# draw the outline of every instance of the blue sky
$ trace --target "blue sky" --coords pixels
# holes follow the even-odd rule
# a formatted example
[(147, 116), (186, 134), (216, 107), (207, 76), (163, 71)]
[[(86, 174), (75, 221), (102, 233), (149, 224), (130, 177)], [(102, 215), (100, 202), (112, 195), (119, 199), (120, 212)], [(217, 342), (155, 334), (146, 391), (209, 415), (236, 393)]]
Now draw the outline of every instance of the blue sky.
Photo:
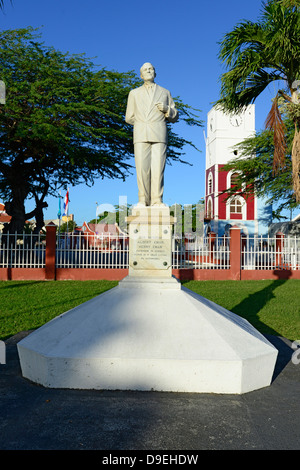
[[(208, 2), (201, 0), (154, 0), (147, 2), (132, 0), (88, 0), (84, 2), (80, 0), (13, 0), (13, 4), (6, 0), (4, 12), (0, 12), (0, 26), (3, 30), (20, 28), (30, 26), (41, 28), (42, 39), (46, 45), (55, 47), (63, 52), (76, 53), (83, 53), (101, 66), (121, 72), (133, 70), (137, 73), (144, 62), (149, 61), (155, 66), (157, 73), (156, 83), (169, 89), (174, 97), (179, 96), (183, 102), (201, 110), (201, 118), (206, 125), (206, 116), (214, 101), (218, 99), (220, 87), (219, 77), (224, 70), (218, 59), (219, 41), (239, 22), (245, 19), (256, 20), (261, 9), (261, 0), (242, 1), (238, 0), (218, 0)], [(183, 205), (197, 203), (204, 195), (205, 146), (203, 130), (198, 128), (190, 129), (179, 122), (174, 125), (174, 131), (193, 142), (201, 152), (186, 147), (185, 159), (193, 165), (174, 164), (166, 167), (164, 202), (168, 204), (179, 203)], [(98, 180), (92, 188), (82, 185), (70, 188), (70, 213), (74, 213), (78, 225), (95, 217), (97, 204), (118, 204), (121, 197), (130, 204), (137, 202), (137, 190), (135, 173), (124, 182), (117, 180)], [(256, 104), (256, 130), (262, 129), (272, 99), (276, 93), (276, 89), (269, 89)], [(58, 202), (55, 198), (47, 198), (49, 206), (45, 212), (45, 219), (57, 218)], [(30, 201), (27, 208), (31, 209)]]

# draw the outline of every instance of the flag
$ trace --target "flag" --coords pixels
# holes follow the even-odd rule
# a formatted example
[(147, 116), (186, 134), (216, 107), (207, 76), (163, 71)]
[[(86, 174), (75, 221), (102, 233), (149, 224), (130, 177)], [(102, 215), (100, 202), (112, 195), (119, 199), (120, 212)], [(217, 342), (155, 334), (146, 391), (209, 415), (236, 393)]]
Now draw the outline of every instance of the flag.
[(59, 204), (58, 212), (57, 214), (59, 220), (61, 217), (61, 195), (59, 195)]
[(68, 215), (68, 211), (69, 199), (69, 189), (68, 189), (65, 197), (64, 204), (64, 215)]

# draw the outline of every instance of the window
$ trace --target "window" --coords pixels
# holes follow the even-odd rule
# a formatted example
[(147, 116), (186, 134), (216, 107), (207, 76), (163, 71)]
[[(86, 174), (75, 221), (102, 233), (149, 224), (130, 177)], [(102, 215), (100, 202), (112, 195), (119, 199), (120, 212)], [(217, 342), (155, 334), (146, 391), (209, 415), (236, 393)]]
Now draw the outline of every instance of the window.
[(239, 177), (239, 173), (236, 172), (231, 174), (230, 183), (231, 188), (237, 186)]
[(211, 194), (213, 191), (213, 178), (211, 172), (208, 177), (208, 190), (207, 194)]
[(247, 220), (247, 205), (245, 200), (243, 197), (236, 195), (238, 196), (232, 197), (226, 202), (226, 217), (228, 220), (232, 219), (236, 219)]
[(210, 199), (208, 200), (207, 209), (207, 218), (211, 219), (212, 217), (212, 200)]
[(233, 214), (242, 214), (242, 204), (240, 200), (238, 199), (233, 199), (230, 204), (230, 213)]
[(234, 170), (236, 171), (229, 171), (227, 174), (226, 178), (226, 182), (227, 188), (232, 188), (238, 190), (244, 190), (244, 183), (241, 182), (241, 177), (242, 173), (240, 171)]

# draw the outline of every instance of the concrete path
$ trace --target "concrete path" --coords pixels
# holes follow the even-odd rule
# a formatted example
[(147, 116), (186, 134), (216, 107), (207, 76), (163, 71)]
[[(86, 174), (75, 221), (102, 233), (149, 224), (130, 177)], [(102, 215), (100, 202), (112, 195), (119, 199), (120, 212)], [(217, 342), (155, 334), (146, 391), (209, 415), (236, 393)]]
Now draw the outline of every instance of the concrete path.
[(127, 450), (168, 451), (182, 451), (221, 450), (300, 450), (300, 364), (294, 364), (291, 357), (294, 352), (289, 341), (278, 337), (268, 336), (268, 340), (280, 351), (274, 375), (273, 383), (269, 387), (242, 395), (229, 395), (110, 391), (70, 390), (47, 389), (32, 383), (22, 377), (17, 353), (16, 344), (26, 333), (21, 333), (6, 341), (6, 364), (0, 365), (0, 450), (108, 450), (123, 451)]

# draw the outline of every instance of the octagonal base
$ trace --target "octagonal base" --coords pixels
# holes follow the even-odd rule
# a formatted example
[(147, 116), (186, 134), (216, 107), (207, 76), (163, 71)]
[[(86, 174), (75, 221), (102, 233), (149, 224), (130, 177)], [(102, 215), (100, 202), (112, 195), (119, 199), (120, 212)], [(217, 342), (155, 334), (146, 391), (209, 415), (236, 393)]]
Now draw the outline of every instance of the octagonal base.
[(19, 342), (18, 349), (23, 377), (47, 387), (54, 388), (161, 391), (240, 394), (271, 385), (278, 352), (263, 336), (244, 319), (183, 287), (175, 278), (165, 280), (157, 279), (135, 279), (129, 276), (116, 287), (81, 305), (57, 317)]

